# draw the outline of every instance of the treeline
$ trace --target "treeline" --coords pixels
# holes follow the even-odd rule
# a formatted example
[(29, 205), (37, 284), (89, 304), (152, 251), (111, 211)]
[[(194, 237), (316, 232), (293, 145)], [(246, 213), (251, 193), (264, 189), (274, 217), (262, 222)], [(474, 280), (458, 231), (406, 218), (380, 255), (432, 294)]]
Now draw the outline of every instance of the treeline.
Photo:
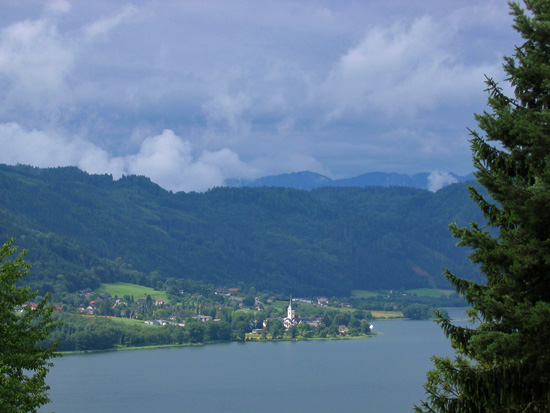
[(115, 181), (109, 175), (90, 175), (75, 168), (40, 168), (0, 165), (0, 237), (7, 239), (14, 235), (17, 244), (29, 251), (27, 259), (33, 266), (29, 282), (42, 293), (72, 293), (82, 288), (95, 288), (102, 282), (124, 281), (163, 289), (168, 279), (191, 279), (218, 286), (229, 286), (241, 283), (258, 289), (308, 296), (318, 295), (345, 296), (353, 289), (383, 289), (445, 286), (441, 268), (448, 267), (469, 278), (476, 279), (477, 269), (467, 261), (468, 251), (457, 248), (446, 226), (454, 220), (461, 225), (481, 218), (469, 199), (464, 185), (451, 185), (436, 193), (410, 188), (324, 188), (308, 191), (280, 188), (216, 188), (205, 193), (170, 193), (144, 177), (130, 176)]
[(50, 335), (45, 343), (50, 344), (59, 341), (58, 351), (87, 351), (108, 350), (120, 347), (137, 347), (157, 345), (170, 345), (188, 343), (199, 343), (219, 341), (229, 341), (232, 337), (231, 325), (223, 321), (215, 323), (203, 323), (190, 319), (185, 328), (175, 325), (168, 325), (159, 327), (142, 324), (124, 322), (119, 320), (102, 317), (87, 317), (63, 312), (55, 317), (62, 322)]
[[(89, 351), (110, 350), (127, 347), (141, 347), (145, 346), (210, 343), (220, 341), (247, 341), (247, 334), (257, 329), (262, 329), (261, 335), (255, 339), (310, 338), (338, 337), (344, 335), (357, 336), (370, 333), (370, 312), (361, 311), (343, 312), (332, 310), (323, 310), (318, 327), (303, 323), (290, 327), (286, 332), (281, 319), (277, 318), (278, 312), (224, 311), (224, 319), (203, 322), (190, 318), (183, 323), (168, 323), (163, 326), (153, 326), (121, 319), (93, 316), (88, 317), (64, 312), (55, 314), (55, 320), (60, 322), (44, 344), (58, 343), (57, 351)], [(299, 316), (303, 317), (307, 314), (302, 312)], [(342, 327), (346, 329), (343, 334)]]

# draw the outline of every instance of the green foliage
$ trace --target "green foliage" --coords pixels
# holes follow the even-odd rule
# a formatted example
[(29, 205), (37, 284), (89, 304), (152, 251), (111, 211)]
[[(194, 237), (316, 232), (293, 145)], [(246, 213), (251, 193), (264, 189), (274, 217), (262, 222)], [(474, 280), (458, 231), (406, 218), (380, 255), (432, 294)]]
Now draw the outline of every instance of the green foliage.
[(470, 275), (475, 276), (475, 266), (467, 261), (467, 252), (454, 248), (454, 241), (446, 229), (447, 223), (453, 220), (463, 224), (482, 217), (468, 198), (465, 185), (451, 185), (435, 193), (411, 188), (320, 188), (310, 192), (283, 188), (217, 188), (204, 193), (169, 193), (143, 177), (129, 176), (116, 181), (109, 176), (90, 175), (75, 168), (40, 168), (0, 165), (0, 235), (17, 234), (18, 242), (29, 251), (28, 259), (34, 270), (28, 282), (43, 294), (50, 292), (59, 301), (82, 288), (96, 289), (102, 283), (125, 282), (163, 290), (168, 279), (198, 280), (216, 286), (255, 286), (258, 290), (305, 296), (324, 295), (346, 296), (353, 289), (387, 289), (443, 286), (447, 283), (440, 274), (441, 266), (450, 266)]
[(433, 313), (427, 305), (423, 304), (412, 304), (407, 306), (402, 309), (403, 316), (406, 318), (409, 318), (413, 320), (418, 320), (429, 319)]
[[(49, 360), (55, 355), (53, 351), (56, 344), (49, 346), (40, 343), (48, 337), (51, 329), (57, 324), (52, 320), (53, 306), (43, 299), (35, 307), (27, 304), (38, 295), (28, 287), (20, 287), (16, 285), (22, 276), (26, 275), (30, 266), (23, 260), (24, 252), (11, 261), (9, 257), (16, 253), (17, 249), (11, 247), (13, 239), (0, 246), (0, 410), (4, 412), (30, 412), (49, 402), (47, 394), (48, 387), (45, 382), (45, 378), (52, 364)], [(19, 313), (15, 309), (19, 309), (23, 312)]]
[(524, 40), (512, 57), (506, 57), (504, 67), (515, 93), (513, 98), (507, 97), (492, 79), (487, 80), (490, 111), (476, 116), (479, 126), (485, 133), (485, 137), (472, 131), (472, 148), (477, 181), (486, 188), (491, 200), (472, 187), (471, 195), (488, 220), (489, 228), (474, 223), (468, 228), (452, 225), (453, 234), (462, 240), (458, 244), (474, 248), (471, 259), (486, 277), (486, 283), (477, 283), (447, 272), (447, 278), (472, 306), (471, 315), (478, 323), (474, 329), (452, 325), (444, 316), (438, 319), (459, 355), (455, 360), (435, 357), (435, 369), (429, 373), (426, 388), (428, 399), (416, 410), (434, 412), (548, 412), (550, 408), (550, 262), (550, 103), (550, 0), (525, 1), (526, 12), (518, 4), (510, 3), (515, 25)]

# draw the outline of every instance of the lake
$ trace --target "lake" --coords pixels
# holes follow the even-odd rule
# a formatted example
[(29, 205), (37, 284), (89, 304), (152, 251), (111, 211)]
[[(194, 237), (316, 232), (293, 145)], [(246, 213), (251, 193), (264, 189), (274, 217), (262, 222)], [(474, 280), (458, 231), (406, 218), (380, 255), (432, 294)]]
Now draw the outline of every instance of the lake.
[[(42, 408), (41, 412), (73, 413), (102, 412), (170, 412), (203, 411), (246, 412), (250, 411), (279, 412), (284, 410), (325, 412), (340, 411), (385, 412), (407, 412), (424, 397), (423, 385), (427, 370), (432, 367), (430, 355), (453, 355), (450, 345), (437, 324), (431, 321), (393, 321), (374, 321), (374, 330), (383, 334), (361, 340), (228, 343), (200, 346), (113, 352), (66, 356), (56, 361), (47, 378), (52, 403)], [(449, 309), (451, 317), (464, 317), (464, 309)]]

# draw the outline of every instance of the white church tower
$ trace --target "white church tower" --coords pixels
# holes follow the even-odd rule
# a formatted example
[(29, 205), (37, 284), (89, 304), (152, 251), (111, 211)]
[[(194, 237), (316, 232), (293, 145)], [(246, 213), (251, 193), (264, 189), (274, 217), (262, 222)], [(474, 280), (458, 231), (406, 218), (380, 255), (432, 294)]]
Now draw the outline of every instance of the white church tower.
[(292, 305), (292, 297), (290, 294), (290, 302), (287, 311), (287, 319), (291, 321), (292, 323), (295, 319), (295, 311)]

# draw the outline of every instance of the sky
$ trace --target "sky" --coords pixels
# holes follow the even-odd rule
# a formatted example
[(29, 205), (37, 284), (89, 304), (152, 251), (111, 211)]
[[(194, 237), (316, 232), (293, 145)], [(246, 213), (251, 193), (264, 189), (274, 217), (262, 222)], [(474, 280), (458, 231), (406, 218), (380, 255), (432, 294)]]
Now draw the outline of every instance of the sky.
[(447, 172), (465, 175), (473, 171), (467, 130), (476, 128), (474, 114), (486, 110), (485, 75), (503, 83), (502, 59), (521, 43), (505, 1), (479, 0), (230, 0), (139, 0), (130, 2), (106, 0), (3, 0), (0, 6), (0, 163), (33, 165), (38, 167), (75, 166), (90, 173), (110, 174), (116, 179), (129, 174), (144, 175), (171, 191), (203, 191), (223, 184), (229, 178), (245, 179), (308, 170), (336, 179), (377, 171), (409, 174), (429, 172), (442, 184), (451, 179)]

